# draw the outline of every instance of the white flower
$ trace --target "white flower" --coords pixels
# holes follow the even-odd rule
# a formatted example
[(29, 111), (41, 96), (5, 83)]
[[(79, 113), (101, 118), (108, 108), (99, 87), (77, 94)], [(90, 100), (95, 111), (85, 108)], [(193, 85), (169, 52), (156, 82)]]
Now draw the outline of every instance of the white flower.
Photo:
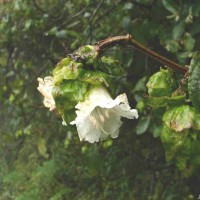
[(91, 90), (87, 99), (83, 102), (79, 102), (76, 106), (77, 110), (76, 112), (77, 116), (75, 120), (69, 123), (73, 125), (76, 124), (79, 137), (81, 141), (83, 140), (87, 141), (91, 143), (97, 142), (100, 140), (106, 139), (109, 135), (113, 138), (118, 137), (119, 129), (122, 124), (121, 117), (125, 117), (131, 119), (138, 118), (138, 113), (136, 109), (131, 109), (128, 103), (127, 99), (126, 94), (122, 94), (118, 96), (114, 101), (108, 92), (104, 87), (100, 86), (95, 88)]
[(51, 93), (52, 89), (52, 87), (53, 77), (49, 76), (47, 77), (45, 77), (44, 80), (41, 78), (39, 78), (37, 79), (39, 83), (39, 87), (37, 87), (37, 88), (42, 95), (44, 96), (44, 100), (43, 102), (46, 108), (47, 106), (50, 110), (51, 111), (55, 109), (55, 102)]

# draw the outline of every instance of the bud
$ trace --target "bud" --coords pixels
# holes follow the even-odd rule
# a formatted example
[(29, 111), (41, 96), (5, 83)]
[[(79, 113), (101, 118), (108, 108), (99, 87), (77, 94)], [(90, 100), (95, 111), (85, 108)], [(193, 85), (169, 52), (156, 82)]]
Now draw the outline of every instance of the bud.
[(178, 169), (182, 171), (185, 176), (189, 176), (199, 168), (200, 162), (200, 143), (199, 139), (200, 139), (199, 133), (200, 127), (200, 116), (192, 106), (186, 105), (181, 105), (179, 106), (175, 106), (168, 109), (165, 113), (163, 117), (164, 124), (161, 135), (161, 139), (166, 152), (166, 160), (168, 161), (173, 160), (178, 168)]
[(167, 69), (166, 70), (162, 69), (160, 69), (160, 71), (152, 75), (149, 80), (147, 84), (148, 92), (149, 95), (152, 96), (156, 97), (167, 96), (171, 96), (172, 93), (175, 89), (177, 85), (176, 86), (176, 82), (171, 71)]
[(163, 116), (163, 120), (168, 127), (176, 131), (176, 132), (180, 132), (186, 129), (188, 129), (192, 128), (198, 130), (200, 130), (200, 116), (193, 107), (192, 107), (188, 105), (180, 105), (172, 107), (171, 107), (167, 110)]

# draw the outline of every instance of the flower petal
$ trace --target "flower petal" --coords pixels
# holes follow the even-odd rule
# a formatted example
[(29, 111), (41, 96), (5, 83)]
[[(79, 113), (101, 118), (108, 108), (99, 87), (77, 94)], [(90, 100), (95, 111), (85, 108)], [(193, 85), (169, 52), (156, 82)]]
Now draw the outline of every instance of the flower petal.
[(125, 94), (120, 95), (114, 100), (112, 99), (107, 90), (103, 87), (97, 87), (91, 90), (87, 100), (83, 102), (79, 102), (76, 107), (78, 109), (76, 112), (77, 116), (75, 120), (70, 123), (72, 125), (76, 124), (78, 133), (81, 141), (83, 140), (87, 141), (91, 143), (97, 142), (100, 140), (106, 139), (109, 135), (113, 138), (118, 137), (119, 129), (122, 124), (121, 117), (125, 117), (131, 119), (138, 118), (138, 114), (137, 110), (130, 108), (127, 98)]
[(51, 93), (52, 89), (52, 85), (53, 77), (47, 76), (49, 77), (45, 77), (44, 80), (42, 78), (38, 78), (39, 86), (37, 88), (42, 95), (44, 96), (44, 100), (43, 102), (46, 108), (47, 106), (50, 110), (51, 111), (55, 109), (55, 102)]
[(91, 112), (96, 106), (105, 107), (107, 103), (111, 102), (112, 100), (111, 96), (110, 95), (104, 87), (100, 86), (101, 87), (96, 87), (91, 90), (87, 100), (83, 102), (79, 102), (76, 106), (75, 108), (89, 112)]

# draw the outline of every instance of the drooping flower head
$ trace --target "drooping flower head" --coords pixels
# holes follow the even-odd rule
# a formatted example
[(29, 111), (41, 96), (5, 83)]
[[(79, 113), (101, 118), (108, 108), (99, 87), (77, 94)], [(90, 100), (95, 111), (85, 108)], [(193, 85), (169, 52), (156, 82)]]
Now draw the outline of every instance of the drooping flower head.
[(127, 99), (126, 94), (120, 94), (117, 98), (113, 100), (107, 90), (103, 86), (99, 86), (94, 88), (90, 91), (87, 99), (83, 102), (79, 102), (76, 106), (77, 110), (76, 112), (77, 116), (75, 120), (71, 122), (72, 125), (76, 125), (80, 140), (84, 140), (92, 143), (100, 141), (106, 139), (109, 135), (113, 138), (118, 137), (119, 129), (122, 124), (121, 117), (125, 117), (131, 119), (138, 118), (138, 113), (136, 109), (131, 109), (128, 103)]
[(125, 117), (131, 119), (138, 118), (137, 110), (130, 108), (126, 95), (122, 94), (113, 100), (105, 87), (110, 87), (111, 80), (113, 77), (122, 75), (124, 72), (119, 61), (114, 60), (110, 57), (103, 57), (100, 61), (93, 46), (86, 45), (80, 48), (71, 55), (61, 60), (57, 65), (53, 71), (53, 76), (44, 78), (44, 80), (38, 77), (39, 85), (38, 89), (44, 97), (44, 105), (51, 110), (56, 109), (63, 119), (63, 125), (71, 124), (72, 125), (76, 125), (80, 140), (92, 143), (100, 141), (110, 137), (114, 138), (118, 137), (119, 129), (122, 124), (121, 117)]

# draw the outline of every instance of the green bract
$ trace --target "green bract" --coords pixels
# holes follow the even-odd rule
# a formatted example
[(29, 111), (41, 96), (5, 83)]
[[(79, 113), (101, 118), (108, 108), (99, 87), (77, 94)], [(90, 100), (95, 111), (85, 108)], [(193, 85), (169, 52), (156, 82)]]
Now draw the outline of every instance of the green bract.
[(182, 171), (185, 176), (189, 176), (190, 175), (198, 169), (200, 164), (200, 145), (199, 136), (200, 132), (192, 129), (186, 129), (181, 132), (177, 132), (166, 125), (164, 125), (161, 135), (161, 139), (166, 152), (166, 160), (169, 161), (173, 160), (178, 168), (178, 169)]
[(166, 160), (169, 161), (174, 158), (175, 155), (179, 153), (180, 149), (185, 145), (185, 141), (187, 140), (187, 135), (188, 137), (189, 130), (185, 130), (181, 132), (181, 134), (168, 127), (167, 125), (164, 125), (162, 130), (161, 137), (162, 142), (166, 152)]
[(160, 69), (160, 71), (152, 75), (149, 80), (147, 84), (148, 92), (149, 96), (159, 97), (164, 96), (171, 96), (172, 93), (175, 89), (177, 85), (176, 82), (173, 77), (173, 73), (169, 70), (168, 69), (164, 70), (165, 69)]
[(178, 106), (175, 106), (168, 109), (163, 116), (163, 120), (168, 127), (171, 128), (177, 132), (180, 132), (186, 129), (188, 129), (192, 128), (198, 130), (200, 130), (200, 115), (196, 112), (194, 108), (188, 105), (182, 105)]
[(72, 60), (70, 59), (72, 58), (67, 58), (63, 59), (58, 63), (56, 67), (53, 71), (54, 79), (53, 84), (55, 85), (59, 85), (64, 80), (78, 80), (89, 83), (94, 84), (104, 84), (107, 86), (108, 86), (110, 78), (106, 73), (99, 71), (94, 71), (87, 69), (83, 69), (84, 65), (81, 63), (76, 62)]
[(60, 84), (63, 80), (68, 80), (72, 79), (74, 80), (78, 78), (79, 76), (80, 71), (83, 67), (83, 64), (81, 63), (76, 62), (72, 60), (72, 59), (68, 57), (63, 59), (57, 64), (55, 69), (53, 71), (54, 78), (53, 80), (53, 84), (56, 85)]
[(56, 108), (60, 111), (58, 112), (62, 113), (62, 110), (68, 110), (74, 108), (78, 101), (83, 101), (85, 98), (86, 92), (87, 92), (89, 88), (89, 84), (78, 80), (64, 80), (61, 84), (57, 85), (54, 85), (52, 89), (52, 94), (54, 98), (56, 103)]
[(189, 67), (189, 71), (188, 86), (189, 95), (193, 105), (197, 111), (200, 111), (200, 54), (198, 51), (194, 56)]
[(161, 139), (164, 147), (166, 151), (166, 160), (169, 161), (173, 159), (178, 168), (187, 176), (194, 172), (198, 168), (200, 164), (200, 125), (200, 116), (192, 106), (186, 105), (179, 105), (171, 107), (166, 111), (163, 117), (164, 124), (161, 135)]
[(103, 57), (100, 58), (100, 59), (95, 62), (95, 69), (100, 70), (110, 75), (115, 76), (119, 76), (123, 74), (124, 73), (124, 69), (121, 67), (121, 63), (117, 60), (112, 59), (114, 58), (108, 57), (103, 56)]

